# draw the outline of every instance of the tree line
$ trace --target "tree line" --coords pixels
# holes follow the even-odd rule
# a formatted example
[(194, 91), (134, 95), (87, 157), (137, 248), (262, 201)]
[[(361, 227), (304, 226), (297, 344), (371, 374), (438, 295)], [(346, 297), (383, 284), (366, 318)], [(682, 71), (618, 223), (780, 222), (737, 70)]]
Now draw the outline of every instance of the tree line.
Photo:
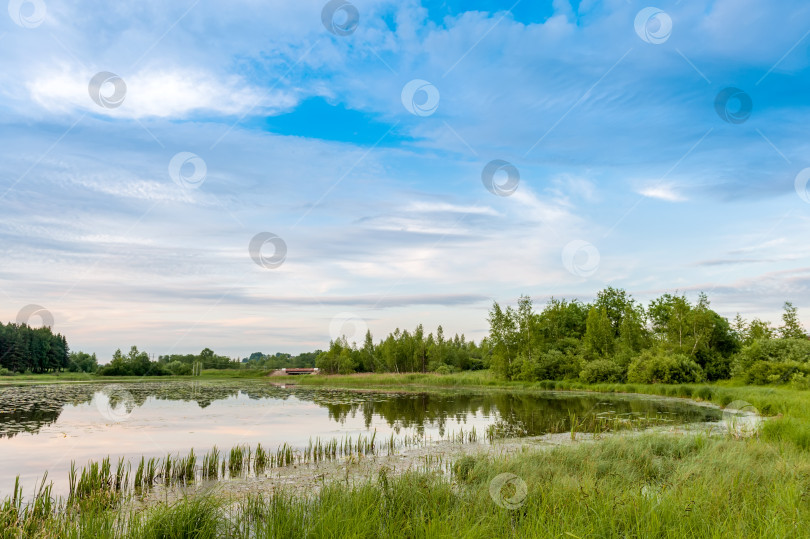
[(551, 298), (538, 313), (529, 296), (521, 296), (515, 307), (494, 303), (488, 314), (489, 334), (477, 344), (460, 334), (446, 340), (441, 326), (433, 333), (426, 334), (421, 324), (412, 331), (398, 329), (376, 344), (369, 330), (362, 344), (350, 343), (344, 337), (331, 341), (328, 349), (317, 355), (315, 364), (327, 374), (347, 374), (357, 372), (431, 372), (446, 373), (464, 370), (490, 369), (499, 379), (530, 381), (573, 379), (585, 382), (684, 383), (738, 378), (748, 383), (795, 382), (810, 386), (810, 341), (799, 321), (796, 308), (789, 302), (785, 302), (782, 324), (776, 327), (758, 318), (748, 322), (738, 314), (732, 322), (712, 310), (707, 295), (700, 293), (694, 302), (682, 294), (665, 294), (643, 305), (622, 289), (609, 287), (598, 292), (594, 302)]
[(62, 334), (54, 334), (49, 327), (33, 328), (25, 324), (10, 323), (6, 324), (0, 323), (0, 373), (21, 373), (25, 372), (38, 373), (56, 372), (68, 369), (70, 363), (68, 342)]
[(160, 355), (157, 360), (151, 359), (148, 353), (140, 350), (136, 346), (132, 346), (126, 355), (119, 349), (115, 351), (109, 363), (98, 368), (97, 374), (107, 376), (155, 376), (178, 375), (191, 375), (198, 372), (202, 369), (237, 369), (241, 367), (240, 363), (226, 356), (219, 355), (209, 348), (205, 348), (198, 354), (178, 354)]
[(609, 287), (598, 293), (595, 301), (589, 304), (553, 298), (537, 313), (529, 297), (521, 296), (515, 309), (494, 303), (489, 313), (491, 357), (491, 369), (502, 379), (531, 381), (540, 380), (579, 379), (586, 382), (680, 383), (721, 380), (736, 377), (748, 383), (766, 383), (810, 380), (810, 342), (799, 321), (796, 308), (789, 302), (785, 303), (781, 326), (774, 328), (769, 322), (758, 319), (747, 322), (738, 314), (731, 323), (710, 308), (708, 297), (702, 292), (693, 303), (683, 294), (665, 294), (644, 306), (623, 290)]
[(411, 331), (398, 329), (376, 342), (368, 330), (362, 343), (349, 342), (344, 336), (330, 342), (328, 349), (298, 354), (256, 352), (240, 361), (218, 354), (206, 347), (198, 354), (160, 355), (156, 361), (133, 345), (127, 353), (117, 349), (109, 363), (100, 366), (94, 353), (70, 352), (65, 336), (52, 333), (50, 328), (32, 328), (24, 324), (0, 324), (0, 374), (21, 372), (44, 373), (64, 370), (120, 376), (190, 375), (202, 369), (276, 369), (284, 367), (318, 367), (326, 374), (348, 374), (356, 372), (425, 372), (448, 373), (470, 370), (490, 369), (499, 379), (530, 381), (573, 379), (585, 382), (684, 383), (738, 378), (747, 383), (758, 384), (792, 382), (810, 387), (810, 341), (799, 321), (797, 309), (786, 301), (781, 323), (777, 328), (759, 318), (746, 321), (738, 314), (731, 322), (711, 309), (708, 297), (701, 292), (693, 303), (683, 294), (665, 294), (643, 305), (624, 290), (609, 287), (599, 291), (593, 303), (552, 298), (537, 312), (529, 296), (521, 296), (514, 307), (494, 303), (488, 313), (489, 333), (478, 344), (461, 334), (446, 338), (442, 326), (427, 334), (421, 324)]
[(296, 355), (279, 352), (271, 355), (260, 352), (254, 352), (249, 357), (242, 359), (242, 363), (248, 368), (268, 369), (272, 370), (284, 368), (312, 368), (316, 366), (316, 359), (323, 350), (318, 350), (311, 352), (306, 352)]
[(330, 342), (329, 349), (319, 354), (316, 359), (316, 366), (326, 373), (333, 374), (347, 374), (355, 372), (432, 372), (446, 373), (464, 370), (480, 370), (488, 367), (488, 357), (490, 353), (486, 340), (481, 345), (477, 345), (472, 341), (467, 341), (464, 335), (455, 335), (451, 338), (446, 338), (442, 326), (438, 327), (435, 335), (431, 332), (426, 335), (421, 323), (412, 331), (397, 329), (378, 343), (374, 343), (371, 332), (367, 331), (362, 345), (358, 347), (357, 343), (349, 343), (344, 336)]

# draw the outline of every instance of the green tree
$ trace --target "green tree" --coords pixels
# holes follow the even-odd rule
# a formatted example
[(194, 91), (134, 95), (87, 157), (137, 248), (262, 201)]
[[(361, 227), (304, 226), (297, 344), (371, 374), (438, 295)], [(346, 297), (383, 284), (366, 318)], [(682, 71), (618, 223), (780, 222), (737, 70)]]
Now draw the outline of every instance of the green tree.
[(798, 317), (797, 308), (790, 302), (785, 302), (782, 317), (783, 325), (779, 328), (779, 332), (782, 338), (791, 339), (806, 339), (807, 336)]
[(647, 346), (647, 338), (644, 326), (643, 310), (633, 308), (628, 306), (623, 315), (619, 330), (618, 346), (622, 351), (631, 355), (640, 351)]
[(598, 357), (607, 357), (613, 354), (615, 342), (613, 326), (605, 308), (599, 308), (592, 306), (588, 313), (586, 324), (586, 330), (584, 338), (584, 344), (588, 350)]
[(509, 306), (505, 311), (495, 301), (488, 317), (490, 328), (489, 338), (492, 346), (491, 367), (496, 376), (509, 380), (513, 375), (513, 364), (517, 356), (518, 327), (514, 311)]
[(752, 342), (756, 340), (767, 340), (773, 338), (775, 332), (769, 321), (764, 321), (758, 318), (752, 320), (749, 326), (748, 333), (748, 342)]
[(367, 330), (364, 340), (361, 357), (361, 366), (364, 371), (369, 372), (375, 372), (379, 370), (377, 365), (378, 361), (372, 335), (370, 330)]
[(749, 332), (748, 325), (739, 313), (737, 313), (731, 326), (733, 332), (736, 339), (740, 344), (749, 342), (748, 337)]
[(608, 287), (598, 292), (594, 306), (598, 310), (604, 310), (613, 330), (614, 337), (618, 337), (623, 318), (628, 311), (634, 308), (635, 301), (625, 290)]

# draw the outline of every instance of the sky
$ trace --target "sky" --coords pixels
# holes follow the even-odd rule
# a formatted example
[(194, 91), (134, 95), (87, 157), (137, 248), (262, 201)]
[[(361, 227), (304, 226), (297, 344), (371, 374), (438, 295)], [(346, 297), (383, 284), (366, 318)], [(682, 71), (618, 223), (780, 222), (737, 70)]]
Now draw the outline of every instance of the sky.
[(605, 286), (623, 287), (643, 303), (664, 293), (706, 294), (719, 314), (778, 321), (784, 301), (793, 301), (806, 328), (810, 326), (810, 139), (807, 135), (810, 86), (810, 3), (786, 0), (777, 9), (763, 0), (595, 1), (418, 1), (300, 0), (293, 2), (188, 0), (131, 2), (11, 0), (0, 26), (0, 321), (51, 322), (75, 350), (96, 352), (104, 363), (116, 348), (135, 346), (152, 354), (189, 353), (208, 347), (228, 356), (321, 349), (341, 333), (359, 341), (368, 327), (377, 340), (396, 328), (411, 329), (419, 323), (477, 340), (487, 334), (487, 312), (493, 301), (511, 305), (524, 293), (540, 308), (551, 296), (590, 300)]

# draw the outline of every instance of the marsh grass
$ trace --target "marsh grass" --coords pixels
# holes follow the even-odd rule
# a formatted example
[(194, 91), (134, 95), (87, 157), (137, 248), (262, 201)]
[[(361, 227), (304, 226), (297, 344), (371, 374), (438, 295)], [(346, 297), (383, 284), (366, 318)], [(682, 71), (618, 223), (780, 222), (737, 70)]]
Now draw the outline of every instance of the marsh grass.
[[(6, 501), (0, 512), (6, 536), (29, 535), (32, 530), (49, 537), (248, 537), (575, 537), (798, 537), (806, 534), (810, 517), (810, 464), (802, 451), (793, 447), (778, 447), (757, 439), (738, 440), (698, 435), (681, 436), (647, 434), (611, 437), (594, 443), (559, 447), (543, 452), (521, 452), (505, 458), (467, 457), (456, 462), (452, 473), (410, 472), (393, 478), (384, 470), (374, 479), (353, 484), (329, 481), (313, 496), (301, 496), (284, 489), (236, 500), (209, 495), (184, 498), (169, 504), (161, 503), (141, 511), (124, 512), (95, 507), (78, 514), (41, 504), (38, 510), (22, 507), (20, 494)], [(493, 478), (503, 473), (512, 473), (526, 482), (527, 494), (512, 511), (494, 503), (490, 490)]]

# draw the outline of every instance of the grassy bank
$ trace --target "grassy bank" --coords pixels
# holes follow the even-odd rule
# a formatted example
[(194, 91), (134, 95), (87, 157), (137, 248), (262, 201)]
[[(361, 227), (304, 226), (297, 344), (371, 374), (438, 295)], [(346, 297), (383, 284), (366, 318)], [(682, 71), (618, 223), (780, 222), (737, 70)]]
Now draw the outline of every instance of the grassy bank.
[(452, 476), (429, 473), (410, 473), (392, 478), (382, 471), (376, 480), (351, 485), (341, 481), (329, 482), (313, 497), (294, 496), (284, 489), (233, 500), (210, 494), (124, 513), (89, 503), (82, 509), (55, 511), (44, 508), (19, 517), (8, 503), (0, 512), (0, 527), (9, 538), (32, 532), (51, 537), (224, 537), (678, 537), (796, 537), (804, 534), (810, 521), (810, 463), (803, 452), (754, 439), (740, 440), (660, 434), (610, 438), (600, 442), (519, 454), (505, 460), (486, 456), (465, 458), (457, 462)]
[(498, 380), (488, 370), (445, 375), (413, 373), (403, 374), (377, 374), (318, 376), (297, 376), (292, 382), (303, 386), (314, 387), (369, 388), (463, 388), (482, 389), (493, 388), (526, 391), (560, 390), (565, 391), (588, 391), (614, 393), (635, 393), (685, 398), (713, 403), (723, 408), (737, 400), (752, 404), (762, 415), (776, 417), (763, 425), (762, 433), (763, 439), (780, 442), (788, 442), (802, 449), (810, 450), (810, 391), (779, 387), (734, 385), (729, 382), (710, 384), (645, 385), (641, 384), (586, 384), (574, 381), (546, 381), (530, 383)]

